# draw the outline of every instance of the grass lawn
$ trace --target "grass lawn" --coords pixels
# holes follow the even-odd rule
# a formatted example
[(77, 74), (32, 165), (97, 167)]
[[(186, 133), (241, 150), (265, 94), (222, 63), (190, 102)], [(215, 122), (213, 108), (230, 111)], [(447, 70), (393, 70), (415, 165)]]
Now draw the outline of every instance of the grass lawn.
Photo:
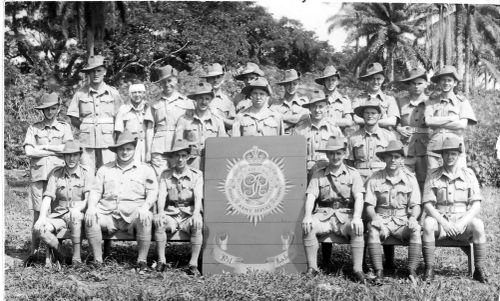
[[(353, 283), (343, 272), (349, 273), (350, 261), (344, 246), (334, 247), (333, 261), (337, 268), (331, 274), (314, 277), (307, 277), (300, 274), (268, 273), (255, 273), (243, 275), (225, 274), (199, 278), (192, 278), (184, 274), (179, 268), (188, 262), (188, 248), (184, 245), (170, 245), (167, 250), (168, 260), (174, 267), (163, 273), (152, 272), (144, 274), (137, 274), (133, 268), (136, 252), (135, 243), (117, 243), (113, 245), (112, 258), (102, 269), (94, 270), (87, 267), (74, 268), (64, 266), (60, 268), (43, 268), (43, 257), (35, 266), (24, 268), (21, 260), (27, 256), (31, 237), (30, 233), (31, 217), (27, 207), (27, 193), (24, 187), (10, 187), (5, 183), (5, 251), (6, 255), (5, 278), (5, 300), (157, 300), (355, 300), (499, 300), (500, 286), (500, 206), (498, 199), (500, 188), (483, 188), (484, 201), (481, 215), (486, 225), (489, 246), (486, 266), (489, 274), (489, 284), (482, 284), (472, 280), (467, 274), (467, 258), (459, 248), (438, 248), (436, 254), (436, 280), (431, 284), (422, 283), (415, 287), (403, 278), (407, 250), (401, 246), (396, 248), (397, 264), (400, 269), (395, 276), (387, 277), (383, 286), (376, 287)], [(89, 247), (84, 242), (83, 249), (83, 256), (89, 256)], [(150, 260), (154, 259), (154, 245), (150, 251)], [(423, 261), (417, 272), (422, 273)]]

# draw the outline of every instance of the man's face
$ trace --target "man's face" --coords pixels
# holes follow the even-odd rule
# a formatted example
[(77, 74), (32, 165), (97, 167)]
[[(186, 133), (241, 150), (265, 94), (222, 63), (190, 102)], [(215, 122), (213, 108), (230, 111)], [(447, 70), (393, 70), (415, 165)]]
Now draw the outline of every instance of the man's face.
[(331, 151), (327, 152), (326, 154), (331, 166), (339, 167), (341, 166), (346, 156), (346, 152), (345, 149), (339, 149), (341, 150)]
[(252, 73), (249, 74), (245, 74), (242, 79), (246, 87), (247, 86), (251, 83), (251, 82), (259, 78), (258, 74)]
[(117, 146), (116, 153), (119, 161), (124, 163), (129, 162), (134, 159), (135, 150), (136, 146), (132, 143), (128, 143), (118, 147)]
[(131, 102), (135, 105), (137, 105), (141, 103), (145, 98), (146, 94), (144, 91), (135, 91), (130, 93), (131, 98)]
[(204, 112), (208, 110), (209, 106), (213, 99), (212, 95), (208, 94), (203, 94), (202, 95), (198, 95), (195, 99), (196, 109), (202, 112)]
[(180, 169), (184, 168), (187, 164), (187, 160), (189, 159), (189, 154), (186, 150), (182, 150), (182, 151), (175, 152), (172, 157), (174, 161), (176, 167)]
[(385, 78), (383, 74), (379, 73), (371, 76), (368, 81), (368, 89), (373, 93), (380, 91)]
[(412, 95), (420, 95), (424, 92), (428, 85), (427, 81), (425, 79), (421, 78), (417, 78), (410, 81), (409, 86), (409, 93)]
[(161, 81), (161, 86), (164, 92), (165, 93), (169, 95), (174, 92), (176, 91), (178, 80), (176, 77), (171, 76)]
[(443, 161), (443, 165), (446, 167), (451, 167), (455, 166), (457, 162), (460, 155), (460, 152), (457, 150), (446, 150), (442, 152)]
[(375, 125), (378, 121), (380, 118), (380, 114), (378, 110), (374, 108), (365, 108), (363, 112), (363, 118), (366, 125)]
[(331, 76), (327, 78), (326, 78), (323, 83), (326, 90), (332, 92), (336, 89), (339, 82), (339, 78), (336, 76)]
[(259, 88), (255, 88), (251, 91), (250, 96), (251, 101), (252, 99), (252, 106), (259, 109), (267, 105), (269, 98), (269, 94), (264, 90)]
[(386, 154), (385, 153), (384, 160), (385, 164), (386, 162), (386, 169), (388, 170), (395, 171), (402, 167), (404, 162), (404, 157), (399, 153), (394, 152)]
[(64, 156), (64, 160), (67, 167), (71, 169), (75, 168), (79, 163), (81, 155), (80, 153), (74, 153), (70, 154), (65, 154)]
[(43, 109), (42, 111), (45, 117), (45, 119), (49, 120), (53, 120), (57, 115), (59, 112), (59, 105), (57, 104)]
[(214, 89), (218, 89), (222, 85), (224, 78), (224, 76), (222, 75), (216, 75), (218, 76), (207, 77), (206, 79), (207, 83), (211, 84)]
[(440, 77), (439, 82), (439, 86), (442, 92), (449, 92), (453, 91), (453, 88), (457, 85), (457, 81), (453, 78), (455, 77), (445, 75), (445, 76)]
[(104, 66), (99, 66), (99, 67), (89, 70), (87, 73), (88, 76), (91, 84), (98, 85), (102, 83), (106, 74), (106, 68), (102, 67)]
[(294, 80), (290, 82), (288, 82), (283, 85), (286, 93), (290, 95), (292, 95), (296, 93), (297, 92), (298, 84), (298, 80)]
[(311, 118), (315, 120), (319, 120), (323, 119), (326, 115), (327, 111), (327, 102), (325, 101), (319, 101), (321, 102), (317, 102), (310, 105)]

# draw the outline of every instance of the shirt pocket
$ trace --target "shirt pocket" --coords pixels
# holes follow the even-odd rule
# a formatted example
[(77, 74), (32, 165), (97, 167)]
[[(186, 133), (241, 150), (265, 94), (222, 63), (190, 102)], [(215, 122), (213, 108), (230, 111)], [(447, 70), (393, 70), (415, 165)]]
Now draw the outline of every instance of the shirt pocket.
[(325, 200), (332, 197), (332, 193), (330, 185), (328, 182), (321, 182), (319, 183), (319, 187), (320, 199), (321, 199)]
[(91, 140), (91, 133), (93, 132), (94, 128), (94, 124), (82, 123), (80, 126), (80, 142), (83, 144), (89, 144)]
[(366, 151), (365, 141), (357, 141), (359, 142), (355, 142), (352, 147), (355, 160), (358, 161), (366, 161), (367, 159), (367, 155), (368, 155)]
[(94, 112), (94, 107), (93, 98), (90, 96), (86, 97), (84, 97), (79, 100), (79, 104), (80, 114), (81, 117), (86, 117), (93, 114)]
[(279, 125), (277, 121), (272, 118), (266, 118), (263, 122), (263, 127), (262, 132), (264, 136), (269, 136), (278, 135), (278, 127)]
[(464, 203), (468, 205), (469, 203), (469, 186), (466, 182), (458, 180), (455, 183), (455, 191), (454, 202), (457, 203)]
[(206, 137), (217, 137), (219, 133), (218, 134), (218, 129), (214, 122), (207, 122), (206, 124), (205, 122)]
[(395, 192), (391, 190), (389, 186), (387, 185), (382, 184), (375, 187), (374, 191), (376, 196), (376, 204), (377, 208), (379, 206), (383, 208), (389, 208), (391, 204), (391, 193), (395, 193)]
[(448, 106), (448, 116), (460, 116), (460, 109), (456, 106), (452, 106), (451, 104), (449, 105)]
[(45, 145), (49, 144), (49, 136), (47, 131), (45, 130), (39, 130), (35, 133), (36, 143), (38, 145)]
[(130, 187), (131, 191), (136, 197), (145, 198), (145, 192), (146, 192), (144, 183), (142, 180), (134, 178), (133, 178), (131, 179), (130, 180)]
[(199, 130), (197, 126), (193, 124), (191, 124), (188, 128), (183, 131), (183, 139), (190, 142), (198, 142), (198, 141), (200, 138), (200, 134)]
[(114, 116), (115, 114), (115, 101), (111, 94), (107, 93), (106, 93), (99, 97), (99, 99), (101, 108), (100, 111), (102, 115)]
[(112, 124), (101, 124), (100, 127), (101, 125), (102, 140), (105, 145), (113, 145), (114, 143), (113, 137), (114, 125)]
[(254, 135), (257, 132), (256, 129), (255, 121), (250, 118), (243, 118), (241, 121), (241, 128), (242, 136)]
[(154, 121), (156, 125), (157, 126), (161, 125), (165, 125), (166, 123), (165, 119), (166, 119), (164, 104), (161, 102), (157, 102), (152, 105), (152, 110)]
[(63, 142), (63, 138), (64, 134), (63, 132), (58, 130), (53, 130), (50, 136), (50, 144), (55, 145), (62, 144)]

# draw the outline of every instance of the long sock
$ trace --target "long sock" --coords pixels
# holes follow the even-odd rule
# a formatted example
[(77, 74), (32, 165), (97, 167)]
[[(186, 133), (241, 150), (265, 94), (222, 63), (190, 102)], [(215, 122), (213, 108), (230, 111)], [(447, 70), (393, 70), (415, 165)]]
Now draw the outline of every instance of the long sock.
[(422, 247), (422, 251), (426, 268), (430, 268), (434, 267), (435, 255), (435, 243), (434, 241), (432, 242), (423, 242)]
[(196, 266), (198, 266), (198, 259), (201, 251), (202, 245), (200, 244), (192, 244), (191, 249), (191, 259), (190, 257), (189, 265)]
[(479, 243), (477, 244), (473, 244), (474, 262), (476, 268), (483, 268), (484, 266), (484, 260), (486, 256), (486, 243)]
[(151, 241), (149, 240), (138, 240), (138, 257), (137, 262), (147, 262), (147, 257), (150, 247)]
[(304, 245), (308, 267), (314, 269), (314, 270), (318, 270), (317, 261), (317, 255), (319, 247), (319, 245), (317, 242), (310, 245), (307, 245), (305, 239), (304, 241)]
[(166, 245), (166, 241), (156, 241), (156, 246), (158, 258), (158, 262), (165, 263), (166, 263), (166, 256), (165, 251)]
[(78, 243), (74, 242), (72, 243), (73, 247), (73, 250), (72, 261), (76, 261), (81, 262), (81, 245), (80, 240)]
[(422, 245), (420, 244), (414, 243), (410, 243), (408, 249), (408, 269), (411, 270), (416, 270), (420, 256), (420, 250), (422, 249)]
[(364, 242), (362, 236), (361, 239), (355, 239), (351, 240), (350, 245), (351, 243), (351, 250), (353, 266), (353, 271), (356, 272), (360, 272), (362, 271), (362, 267), (364, 251)]
[(380, 243), (368, 243), (368, 249), (374, 268), (377, 271), (383, 270), (382, 259), (382, 254), (380, 246)]

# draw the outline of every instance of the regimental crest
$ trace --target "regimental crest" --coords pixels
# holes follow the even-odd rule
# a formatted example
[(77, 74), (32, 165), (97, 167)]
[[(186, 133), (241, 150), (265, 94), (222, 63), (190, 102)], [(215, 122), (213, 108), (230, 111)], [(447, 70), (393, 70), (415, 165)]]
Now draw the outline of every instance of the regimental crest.
[(283, 158), (270, 158), (267, 152), (257, 146), (254, 146), (244, 153), (242, 158), (228, 159), (228, 173), (226, 179), (219, 184), (219, 190), (224, 193), (228, 201), (227, 214), (242, 214), (247, 216), (252, 223), (256, 224), (269, 214), (283, 213), (283, 209), (282, 202), (288, 190), (293, 186), (286, 180), (283, 172), (284, 166), (284, 162)]

